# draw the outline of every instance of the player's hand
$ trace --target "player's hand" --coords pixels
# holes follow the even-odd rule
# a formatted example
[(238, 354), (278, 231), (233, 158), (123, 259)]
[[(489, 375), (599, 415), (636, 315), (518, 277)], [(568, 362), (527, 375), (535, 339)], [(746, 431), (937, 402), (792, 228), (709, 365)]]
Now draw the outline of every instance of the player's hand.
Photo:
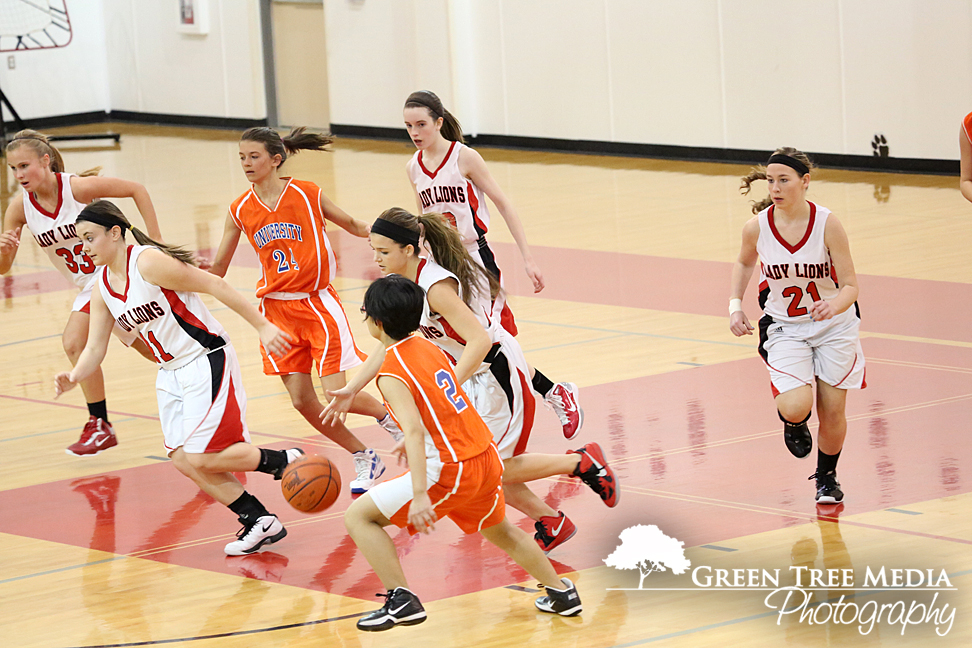
[(276, 326), (268, 322), (260, 331), (260, 339), (266, 352), (270, 355), (282, 357), (291, 349), (292, 338)]
[(745, 335), (753, 335), (753, 328), (745, 314), (744, 311), (736, 311), (730, 315), (730, 331), (738, 337)]
[(77, 386), (77, 382), (71, 379), (71, 372), (63, 372), (56, 375), (54, 379), (55, 383), (55, 400), (63, 393)]
[(327, 424), (333, 424), (346, 421), (346, 414), (350, 411), (356, 392), (352, 391), (347, 385), (339, 390), (326, 390), (326, 396), (330, 399), (320, 416), (322, 423)]
[(434, 524), (437, 519), (427, 492), (414, 496), (409, 506), (408, 523), (415, 527), (417, 531), (428, 534), (434, 529)]
[(0, 253), (7, 254), (14, 251), (19, 247), (20, 243), (19, 237), (20, 233), (20, 229), (11, 229), (0, 234)]
[(542, 274), (536, 263), (531, 260), (525, 263), (526, 271), (533, 284), (535, 293), (541, 292), (545, 286)]
[(197, 252), (193, 254), (193, 259), (197, 267), (202, 270), (207, 271), (211, 270), (214, 260)]
[(404, 439), (400, 441), (392, 448), (391, 453), (396, 456), (398, 465), (401, 466), (408, 466), (408, 461), (405, 446), (405, 441)]
[(815, 301), (810, 308), (809, 312), (813, 321), (821, 321), (829, 319), (838, 314), (829, 301), (821, 300), (819, 301)]

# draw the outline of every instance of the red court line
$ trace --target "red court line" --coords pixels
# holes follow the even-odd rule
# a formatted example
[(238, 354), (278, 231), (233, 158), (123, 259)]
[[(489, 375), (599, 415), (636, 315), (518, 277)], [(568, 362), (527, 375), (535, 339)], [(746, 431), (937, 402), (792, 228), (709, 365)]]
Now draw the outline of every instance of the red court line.
[[(531, 246), (535, 259), (547, 278), (561, 277), (570, 279), (548, 280), (546, 289), (536, 296), (526, 275), (516, 245), (509, 243), (491, 243), (504, 276), (507, 291), (515, 295), (696, 314), (724, 316), (732, 263), (539, 246)], [(972, 317), (972, 284), (858, 274), (861, 294), (862, 331), (972, 342), (972, 328), (966, 324)], [(331, 232), (329, 236), (339, 263), (339, 276), (370, 281), (380, 276), (366, 243), (343, 232)], [(69, 285), (55, 270), (18, 275), (4, 278), (3, 291), (7, 297), (64, 289)], [(259, 267), (256, 255), (250, 246), (240, 245), (232, 263), (245, 267)], [(752, 319), (759, 315), (754, 277), (744, 305)], [(575, 272), (578, 266), (586, 270), (582, 273)]]
[[(791, 459), (778, 437), (759, 437), (743, 443), (725, 443), (733, 438), (778, 425), (761, 360), (754, 358), (583, 388), (581, 394), (586, 416), (583, 440), (568, 446), (553, 415), (539, 418), (530, 451), (556, 453), (597, 440), (609, 458), (645, 456), (643, 462), (615, 464), (621, 487), (632, 487), (616, 509), (608, 509), (576, 478), (536, 481), (530, 486), (551, 507), (564, 510), (578, 526), (577, 536), (552, 554), (559, 572), (598, 566), (616, 548), (620, 531), (635, 524), (653, 523), (689, 546), (714, 544), (762, 532), (782, 529), (814, 519), (813, 486), (805, 479), (813, 467)], [(224, 558), (220, 546), (237, 528), (234, 514), (204, 495), (168, 463), (155, 463), (76, 481), (65, 480), (0, 492), (0, 531), (232, 575), (275, 580), (293, 586), (369, 599), (381, 586), (345, 530), (340, 513), (352, 501), (345, 491), (325, 518), (309, 519), (289, 509), (282, 499), (278, 482), (259, 474), (245, 474), (246, 487), (290, 526), (290, 536), (269, 551), (242, 558)], [(963, 403), (949, 402), (927, 410), (906, 408), (969, 392), (972, 377), (925, 368), (873, 365), (868, 389), (848, 399), (849, 430), (839, 474), (848, 496), (843, 515), (852, 516), (969, 491), (972, 447), (954, 443), (951, 431), (960, 428), (967, 416)], [(525, 581), (529, 576), (478, 536), (466, 536), (451, 524), (442, 524), (431, 537), (391, 531), (409, 578), (433, 600)], [(872, 346), (884, 357), (907, 357), (926, 345), (877, 339)], [(313, 448), (331, 458), (345, 477), (354, 473), (347, 452)], [(972, 365), (972, 349), (947, 349), (954, 363)], [(641, 489), (664, 490), (674, 497), (654, 497), (649, 504), (634, 492)], [(903, 530), (847, 521), (847, 525), (908, 534)], [(532, 534), (532, 523), (511, 511), (513, 522)], [(940, 540), (946, 539), (915, 530), (911, 536)], [(942, 347), (934, 347), (928, 360), (935, 361)], [(289, 439), (271, 447), (290, 447), (295, 441)], [(739, 470), (758, 464), (758, 474)], [(722, 502), (696, 501), (714, 496)]]

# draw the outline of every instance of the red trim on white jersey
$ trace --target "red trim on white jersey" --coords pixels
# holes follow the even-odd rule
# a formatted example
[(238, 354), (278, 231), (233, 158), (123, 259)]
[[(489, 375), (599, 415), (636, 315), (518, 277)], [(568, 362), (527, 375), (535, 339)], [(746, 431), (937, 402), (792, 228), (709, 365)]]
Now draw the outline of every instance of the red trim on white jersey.
[(449, 159), (455, 147), (456, 142), (454, 140), (450, 145), (450, 146), (446, 154), (440, 164), (434, 172), (430, 172), (425, 166), (423, 160), (423, 151), (419, 151), (417, 159), (420, 167), (427, 176), (434, 179), (438, 173), (443, 167)]
[(779, 243), (791, 253), (795, 253), (803, 247), (809, 239), (812, 233), (814, 225), (816, 212), (816, 207), (814, 203), (808, 201), (810, 208), (810, 213), (807, 228), (801, 240), (795, 245), (789, 244), (779, 233), (775, 225), (775, 204), (770, 206), (767, 218), (772, 233)]
[(124, 292), (121, 294), (117, 293), (111, 286), (109, 278), (109, 270), (107, 264), (103, 269), (103, 280), (106, 288), (112, 296), (124, 302), (127, 302), (128, 293), (131, 282), (129, 273), (131, 256), (133, 245), (128, 245), (126, 252), (126, 284)]
[(57, 184), (57, 202), (53, 213), (48, 211), (42, 207), (36, 199), (33, 192), (26, 192), (31, 203), (36, 210), (43, 215), (53, 219), (56, 219), (63, 203), (63, 187), (61, 173), (55, 173)]
[(159, 287), (165, 297), (171, 308), (173, 313), (177, 315), (187, 323), (211, 335), (218, 336), (219, 334), (213, 332), (191, 312), (176, 291), (167, 288)]

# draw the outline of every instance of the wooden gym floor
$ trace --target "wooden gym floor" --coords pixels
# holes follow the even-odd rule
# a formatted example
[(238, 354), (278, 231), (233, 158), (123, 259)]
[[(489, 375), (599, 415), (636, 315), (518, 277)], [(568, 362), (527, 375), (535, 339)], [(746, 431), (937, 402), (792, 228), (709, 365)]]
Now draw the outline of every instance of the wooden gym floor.
[[(153, 387), (155, 368), (114, 341), (105, 363), (109, 411), (121, 445), (90, 459), (65, 455), (87, 417), (80, 389), (54, 402), (52, 376), (69, 367), (59, 340), (74, 294), (27, 235), (11, 274), (0, 279), (0, 556), (0, 626), (6, 643), (23, 647), (174, 646), (492, 646), (536, 644), (581, 647), (842, 645), (965, 646), (971, 643), (972, 452), (967, 437), (972, 388), (972, 206), (961, 199), (955, 178), (822, 170), (814, 175), (809, 198), (833, 209), (848, 231), (860, 281), (868, 389), (848, 395), (849, 432), (839, 469), (846, 505), (818, 510), (813, 503), (812, 460), (798, 462), (786, 452), (755, 338), (737, 339), (728, 332), (727, 285), (749, 204), (736, 190), (743, 166), (483, 149), (489, 168), (516, 204), (548, 286), (534, 296), (511, 238), (495, 210), (489, 238), (498, 252), (527, 357), (550, 377), (578, 383), (587, 419), (578, 440), (565, 443), (554, 415), (541, 407), (530, 450), (559, 453), (597, 439), (621, 478), (622, 503), (610, 511), (576, 479), (550, 479), (533, 484), (537, 493), (577, 522), (578, 534), (551, 554), (557, 568), (576, 581), (586, 609), (580, 618), (556, 618), (535, 611), (536, 583), (487, 543), (443, 521), (431, 537), (392, 532), (408, 578), (430, 612), (426, 624), (373, 635), (356, 631), (355, 617), (378, 606), (379, 583), (342, 528), (347, 492), (329, 512), (308, 516), (291, 511), (268, 476), (249, 473), (246, 485), (281, 516), (291, 535), (260, 554), (228, 559), (221, 551), (238, 527), (233, 515), (200, 493), (164, 459)], [(210, 252), (218, 245), (228, 204), (247, 187), (237, 161), (236, 133), (124, 126), (120, 148), (62, 144), (70, 171), (103, 165), (103, 173), (141, 181), (151, 192), (167, 240)], [(415, 207), (403, 166), (414, 150), (406, 143), (341, 140), (330, 154), (303, 153), (287, 163), (288, 173), (317, 182), (347, 212), (369, 222), (389, 206)], [(208, 300), (241, 355), (253, 443), (328, 453), (348, 480), (351, 459), (311, 429), (292, 408), (279, 380), (262, 374), (255, 333), (236, 315)], [(624, 528), (650, 523), (683, 543), (692, 568), (684, 574), (650, 574), (638, 592), (638, 572), (605, 566)], [(338, 287), (362, 347), (372, 345), (356, 313), (364, 289), (378, 274), (365, 241), (331, 231), (340, 260)], [(821, 606), (782, 616), (763, 599), (778, 606), (797, 572)], [(251, 299), (258, 271), (253, 252), (243, 243), (226, 278)], [(922, 569), (923, 588), (883, 590), (863, 579), (884, 569)], [(363, 440), (387, 453), (389, 437), (372, 421), (357, 418), (350, 423)], [(781, 570), (780, 583), (732, 582), (733, 570)], [(807, 582), (807, 570), (851, 570), (853, 583)], [(720, 589), (696, 586), (691, 574), (713, 574), (729, 569)], [(884, 616), (869, 629), (865, 612), (881, 605)], [(745, 303), (751, 321), (759, 316), (752, 287)], [(512, 519), (532, 533), (530, 522), (510, 509)], [(14, 184), (4, 176), (5, 199)]]

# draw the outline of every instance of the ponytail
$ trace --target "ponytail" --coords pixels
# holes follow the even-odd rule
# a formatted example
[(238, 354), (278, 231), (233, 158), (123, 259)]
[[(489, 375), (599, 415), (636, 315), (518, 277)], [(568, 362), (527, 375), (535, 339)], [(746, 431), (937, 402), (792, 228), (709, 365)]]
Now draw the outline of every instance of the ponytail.
[(281, 137), (277, 131), (268, 127), (255, 127), (247, 130), (241, 135), (241, 141), (250, 141), (262, 143), (271, 158), (277, 155), (281, 155), (281, 161), (278, 167), (283, 165), (289, 155), (293, 155), (302, 150), (327, 151), (326, 147), (333, 142), (333, 138), (330, 134), (310, 133), (306, 132), (306, 127), (295, 127), (286, 137)]
[(501, 290), (498, 280), (475, 261), (462, 243), (459, 235), (442, 214), (433, 213), (416, 216), (401, 208), (396, 207), (387, 210), (380, 215), (378, 219), (388, 221), (424, 237), (427, 246), (438, 264), (456, 276), (462, 289), (463, 301), (470, 307), (473, 298), (481, 293), (484, 286), (489, 285), (489, 299), (494, 299), (500, 294)]
[[(8, 142), (5, 151), (9, 153), (23, 146), (29, 147), (40, 159), (46, 154), (50, 159), (50, 166), (52, 173), (65, 173), (65, 167), (63, 159), (58, 149), (53, 146), (47, 136), (37, 131), (30, 129), (25, 129), (16, 133)], [(100, 165), (77, 174), (82, 177), (99, 175), (101, 169)]]
[(426, 108), (434, 119), (443, 118), (443, 124), (440, 130), (441, 135), (447, 140), (461, 143), (465, 143), (461, 126), (457, 118), (445, 109), (440, 99), (430, 91), (417, 91), (408, 96), (404, 108), (419, 107)]
[(196, 265), (193, 253), (181, 247), (170, 246), (152, 239), (143, 232), (132, 225), (117, 206), (106, 200), (99, 200), (94, 201), (85, 207), (77, 217), (76, 221), (85, 221), (100, 225), (108, 230), (116, 226), (121, 229), (122, 236), (124, 240), (126, 231), (131, 231), (136, 242), (140, 245), (156, 247), (168, 255), (188, 265)]
[[(773, 159), (774, 155), (792, 159), (793, 163), (783, 162), (795, 170), (801, 178), (816, 168), (806, 154), (792, 147), (782, 147), (775, 150), (768, 163), (779, 161)], [(766, 179), (766, 166), (760, 165), (751, 169), (748, 175), (741, 178), (740, 191), (743, 195), (749, 195), (753, 181)], [(768, 196), (760, 201), (752, 201), (752, 213), (758, 214), (773, 203), (772, 199)]]

